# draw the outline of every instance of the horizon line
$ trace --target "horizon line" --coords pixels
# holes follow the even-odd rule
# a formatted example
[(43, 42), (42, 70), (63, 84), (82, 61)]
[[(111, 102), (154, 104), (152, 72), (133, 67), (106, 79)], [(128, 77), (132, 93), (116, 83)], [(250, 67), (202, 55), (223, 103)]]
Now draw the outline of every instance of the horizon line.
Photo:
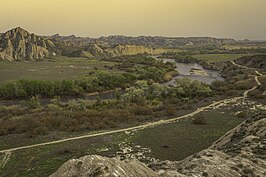
[(169, 35), (139, 35), (121, 34), (115, 34), (101, 35), (93, 37), (89, 36), (81, 35), (73, 34), (75, 33), (69, 34), (60, 34), (60, 32), (59, 32), (52, 34), (38, 34), (34, 32), (31, 32), (23, 27), (19, 26), (8, 29), (4, 32), (0, 32), (0, 34), (3, 34), (13, 29), (20, 28), (30, 33), (30, 34), (34, 34), (43, 37), (50, 37), (56, 35), (62, 36), (63, 37), (74, 36), (78, 38), (86, 38), (97, 39), (103, 37), (121, 36), (126, 37), (154, 37), (173, 38), (205, 38), (224, 39), (231, 39), (237, 41), (243, 41), (245, 40), (259, 42), (266, 42), (266, 39), (253, 39), (247, 38), (243, 39), (239, 39), (232, 37), (221, 37), (213, 36), (199, 35), (187, 36)]

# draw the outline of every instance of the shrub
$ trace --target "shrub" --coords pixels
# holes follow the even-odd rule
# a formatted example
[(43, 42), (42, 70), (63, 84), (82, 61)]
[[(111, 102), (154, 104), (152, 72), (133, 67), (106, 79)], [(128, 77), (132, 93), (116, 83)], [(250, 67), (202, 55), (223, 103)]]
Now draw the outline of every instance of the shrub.
[(28, 104), (27, 104), (29, 108), (34, 109), (42, 107), (41, 106), (41, 104), (38, 96), (33, 96), (28, 102)]
[(202, 125), (206, 124), (206, 121), (204, 116), (200, 114), (193, 117), (195, 118), (192, 119), (192, 123), (198, 125)]
[(126, 90), (128, 92), (122, 96), (123, 101), (127, 102), (128, 103), (134, 103), (144, 105), (146, 102), (145, 95), (145, 91), (143, 89), (139, 88), (130, 87), (130, 88)]
[(50, 100), (51, 103), (55, 105), (60, 106), (61, 104), (61, 97), (59, 96), (55, 96), (54, 98)]
[(47, 107), (50, 111), (60, 111), (62, 108), (59, 106), (55, 104), (48, 104)]
[(173, 96), (181, 98), (189, 98), (202, 97), (206, 97), (211, 95), (212, 93), (212, 91), (209, 85), (202, 83), (198, 81), (185, 78), (181, 79), (178, 79), (176, 82), (176, 86), (169, 88), (168, 97), (172, 97)]
[(129, 109), (130, 112), (134, 115), (152, 115), (153, 113), (152, 109), (149, 108), (149, 107), (137, 105), (135, 105), (130, 108)]
[(25, 108), (22, 107), (18, 105), (14, 105), (10, 106), (0, 106), (0, 117), (9, 115), (16, 116), (21, 115), (25, 113)]
[(173, 106), (168, 106), (166, 109), (167, 114), (172, 116), (175, 115), (176, 115), (177, 111), (175, 107)]
[(91, 104), (87, 101), (82, 99), (78, 99), (76, 100), (72, 100), (68, 101), (67, 105), (67, 109), (71, 110), (69, 111), (78, 110), (86, 110), (90, 105)]
[(172, 75), (168, 73), (166, 73), (165, 75), (164, 73), (163, 80), (164, 81), (166, 82), (172, 80)]

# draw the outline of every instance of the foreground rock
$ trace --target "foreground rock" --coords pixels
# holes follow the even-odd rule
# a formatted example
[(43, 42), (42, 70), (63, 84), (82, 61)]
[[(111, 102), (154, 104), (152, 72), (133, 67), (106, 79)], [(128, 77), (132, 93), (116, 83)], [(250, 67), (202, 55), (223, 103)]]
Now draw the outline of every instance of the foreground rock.
[(98, 156), (86, 156), (76, 160), (71, 160), (67, 162), (54, 174), (50, 177), (60, 177), (58, 176), (66, 177), (75, 176), (79, 177), (86, 176), (93, 176), (97, 177), (108, 176), (122, 176), (120, 177), (129, 176), (136, 177), (140, 176), (147, 177), (151, 176), (172, 177), (199, 176), (250, 177), (259, 177), (266, 176), (266, 129), (266, 120), (265, 115), (257, 115), (238, 126), (219, 139), (209, 148), (187, 158), (179, 162), (166, 161), (157, 163), (149, 164), (150, 169), (140, 162), (136, 160), (126, 162), (113, 158), (111, 159)]
[(108, 158), (95, 155), (91, 155), (93, 156), (85, 156), (79, 159), (74, 159), (67, 162), (62, 166), (61, 166), (57, 172), (50, 176), (53, 177), (97, 177), (119, 177), (125, 176), (136, 177), (154, 177), (158, 176), (156, 173), (137, 160), (128, 161), (128, 162), (117, 160), (119, 159), (113, 158)]

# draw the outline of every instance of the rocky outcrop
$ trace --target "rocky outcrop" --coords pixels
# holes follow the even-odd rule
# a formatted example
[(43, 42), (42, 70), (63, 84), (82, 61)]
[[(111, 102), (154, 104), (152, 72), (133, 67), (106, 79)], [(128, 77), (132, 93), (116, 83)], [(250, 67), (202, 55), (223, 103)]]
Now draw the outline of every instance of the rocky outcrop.
[(169, 51), (166, 49), (155, 49), (148, 47), (132, 45), (119, 45), (117, 46), (111, 50), (109, 51), (113, 53), (113, 55), (118, 56), (134, 55), (141, 54), (158, 54)]
[(174, 176), (175, 174), (180, 175), (180, 174), (188, 176), (221, 176), (226, 177), (230, 176), (234, 177), (253, 176), (266, 176), (266, 160), (265, 162), (266, 154), (266, 120), (265, 115), (258, 115), (246, 121), (229, 132), (218, 140), (209, 148), (187, 158), (180, 162), (172, 162), (168, 161), (155, 164), (151, 164), (150, 167), (162, 176)]
[(266, 154), (266, 120), (265, 115), (257, 115), (238, 126), (219, 139), (209, 148), (187, 158), (182, 161), (176, 162), (166, 161), (149, 164), (150, 170), (143, 164), (137, 160), (126, 162), (113, 158), (111, 159), (98, 156), (86, 156), (76, 160), (71, 160), (67, 162), (55, 173), (50, 177), (55, 177), (64, 176), (62, 177), (75, 176), (79, 177), (86, 176), (93, 176), (97, 177), (108, 176), (142, 176), (144, 177), (149, 176), (158, 177), (156, 176), (167, 177), (183, 177), (206, 176), (235, 177), (251, 177), (266, 176), (266, 160), (265, 162)]
[(117, 160), (119, 159), (113, 158), (108, 158), (95, 155), (91, 156), (86, 156), (79, 159), (74, 159), (67, 162), (62, 166), (58, 169), (58, 171), (50, 176), (51, 177), (108, 177), (124, 177), (128, 176), (133, 177), (157, 177), (158, 175), (153, 171), (140, 162), (136, 160), (128, 161), (128, 162)]
[(104, 58), (108, 57), (108, 56), (107, 52), (98, 45), (96, 44), (92, 44), (88, 46), (87, 46), (85, 50), (87, 52), (94, 56), (96, 58)]
[(118, 45), (114, 47), (109, 48), (105, 48), (96, 44), (91, 44), (86, 47), (84, 52), (85, 52), (91, 56), (92, 56), (95, 58), (106, 58), (110, 57), (127, 56), (135, 55), (140, 54), (147, 54), (152, 55), (161, 54), (165, 52), (174, 51), (174, 49), (154, 49), (149, 47), (133, 45)]
[(12, 57), (3, 52), (0, 52), (0, 60), (7, 60), (11, 61), (14, 59)]
[(45, 39), (34, 34), (31, 34), (25, 30), (19, 27), (6, 32), (6, 33), (2, 34), (0, 40), (0, 51), (1, 55), (0, 56), (2, 59), (15, 60), (28, 60), (41, 59), (45, 57), (56, 53), (57, 52), (56, 47), (52, 41), (48, 39)]

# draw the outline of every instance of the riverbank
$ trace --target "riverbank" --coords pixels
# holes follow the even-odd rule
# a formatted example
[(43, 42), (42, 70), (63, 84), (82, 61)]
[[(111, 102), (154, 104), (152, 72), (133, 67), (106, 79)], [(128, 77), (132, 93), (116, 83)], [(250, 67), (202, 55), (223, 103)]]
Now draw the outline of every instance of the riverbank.
[[(175, 81), (176, 79), (185, 78), (189, 78), (195, 80), (197, 80), (204, 83), (210, 84), (214, 81), (218, 80), (219, 81), (223, 81), (224, 79), (221, 75), (219, 71), (215, 70), (207, 69), (199, 63), (184, 63), (178, 62), (174, 59), (170, 58), (162, 58), (159, 56), (151, 56), (154, 58), (165, 63), (170, 62), (175, 63), (175, 70), (179, 73), (177, 76), (173, 77), (171, 81), (163, 83), (163, 85), (167, 85), (165, 86), (171, 85), (175, 85)], [(191, 72), (191, 71), (196, 69), (200, 72), (194, 73)]]

